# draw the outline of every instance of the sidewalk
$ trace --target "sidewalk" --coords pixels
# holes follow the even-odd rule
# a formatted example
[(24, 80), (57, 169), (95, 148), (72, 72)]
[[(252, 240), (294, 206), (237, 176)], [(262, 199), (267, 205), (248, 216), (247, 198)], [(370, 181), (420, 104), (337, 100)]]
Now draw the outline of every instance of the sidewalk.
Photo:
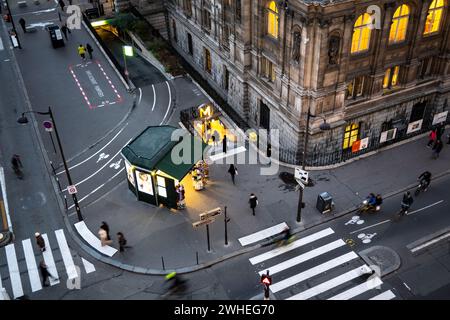
[[(234, 187), (227, 171), (229, 165), (210, 165), (210, 181), (202, 192), (191, 191), (187, 197), (187, 208), (181, 211), (169, 210), (163, 207), (157, 208), (146, 203), (139, 202), (128, 188), (125, 180), (100, 200), (84, 209), (87, 226), (95, 235), (102, 221), (108, 221), (113, 238), (118, 230), (124, 233), (131, 247), (124, 253), (118, 253), (111, 258), (115, 264), (129, 270), (133, 270), (132, 266), (139, 267), (135, 272), (163, 274), (163, 262), (165, 270), (192, 271), (252, 249), (252, 245), (243, 248), (237, 240), (245, 236), (280, 223), (285, 222), (297, 232), (325, 222), (352, 211), (370, 192), (381, 193), (384, 197), (391, 196), (415, 184), (418, 175), (425, 170), (431, 171), (434, 177), (442, 173), (449, 173), (450, 153), (446, 144), (438, 160), (431, 159), (431, 150), (426, 147), (427, 138), (423, 137), (335, 169), (311, 172), (311, 176), (316, 185), (306, 188), (304, 195), (306, 206), (302, 211), (302, 222), (297, 224), (296, 219), (298, 196), (294, 185), (284, 183), (278, 175), (268, 176), (261, 176), (259, 172), (261, 165), (237, 165), (239, 173)], [(228, 245), (224, 246), (224, 230), (223, 213), (210, 227), (211, 252), (207, 252), (207, 244), (205, 226), (194, 229), (192, 223), (199, 220), (199, 214), (213, 208), (227, 206), (227, 214), (231, 220), (228, 224)], [(332, 214), (321, 215), (315, 208), (318, 194), (325, 191), (329, 192), (335, 203), (335, 208)], [(248, 203), (248, 196), (253, 192), (258, 196), (259, 204), (256, 210), (256, 216), (252, 215)], [(280, 167), (280, 172), (284, 171), (293, 173), (293, 169)], [(185, 190), (192, 190), (189, 178)], [(111, 260), (104, 258), (105, 263)]]

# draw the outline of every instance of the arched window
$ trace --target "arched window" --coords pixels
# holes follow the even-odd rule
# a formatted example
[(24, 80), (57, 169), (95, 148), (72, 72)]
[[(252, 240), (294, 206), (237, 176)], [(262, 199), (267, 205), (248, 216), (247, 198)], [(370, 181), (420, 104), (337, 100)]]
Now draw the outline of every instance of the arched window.
[(278, 10), (275, 1), (271, 1), (268, 6), (267, 11), (267, 33), (273, 37), (278, 39), (278, 25), (279, 21)]
[(393, 16), (390, 32), (389, 39), (389, 43), (396, 43), (401, 42), (405, 40), (409, 20), (410, 10), (407, 5), (402, 5), (398, 7)]
[(368, 50), (369, 46), (370, 39), (371, 33), (371, 27), (372, 21), (371, 16), (367, 13), (363, 13), (365, 14), (360, 15), (356, 21), (354, 25), (354, 29), (353, 33), (352, 42), (351, 53), (356, 53)]
[(440, 28), (443, 15), (444, 5), (444, 0), (433, 0), (429, 8), (427, 17), (425, 22), (424, 35), (431, 34), (439, 31)]

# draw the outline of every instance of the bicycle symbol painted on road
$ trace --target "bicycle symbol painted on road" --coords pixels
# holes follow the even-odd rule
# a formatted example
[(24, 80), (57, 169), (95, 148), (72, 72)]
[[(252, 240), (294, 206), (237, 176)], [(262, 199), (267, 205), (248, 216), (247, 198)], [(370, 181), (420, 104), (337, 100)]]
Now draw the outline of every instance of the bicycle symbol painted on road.
[(109, 158), (109, 154), (101, 153), (99, 156), (98, 161), (97, 159), (97, 163), (104, 159), (105, 159)]
[(358, 238), (362, 240), (361, 241), (365, 244), (367, 244), (371, 242), (371, 238), (373, 238), (376, 234), (377, 236), (377, 233), (369, 234), (362, 233), (358, 235)]
[(353, 224), (357, 224), (359, 225), (364, 223), (364, 220), (361, 219), (360, 216), (354, 216), (346, 223), (344, 224), (346, 225)]
[(110, 168), (112, 168), (116, 169), (116, 170), (120, 168), (120, 166), (122, 159), (119, 160), (119, 161), (112, 163), (111, 162)]

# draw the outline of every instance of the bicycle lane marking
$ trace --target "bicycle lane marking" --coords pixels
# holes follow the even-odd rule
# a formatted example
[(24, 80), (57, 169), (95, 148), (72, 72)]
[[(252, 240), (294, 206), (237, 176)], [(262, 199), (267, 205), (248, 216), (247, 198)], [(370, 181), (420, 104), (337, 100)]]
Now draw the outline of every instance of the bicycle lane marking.
[[(348, 234), (352, 234), (365, 230), (391, 221), (391, 219), (386, 219), (388, 220), (385, 220), (369, 226), (367, 226), (351, 232)], [(419, 209), (412, 211), (406, 214), (406, 215), (410, 215), (424, 210), (439, 204), (443, 202), (445, 200), (441, 200), (436, 202)]]

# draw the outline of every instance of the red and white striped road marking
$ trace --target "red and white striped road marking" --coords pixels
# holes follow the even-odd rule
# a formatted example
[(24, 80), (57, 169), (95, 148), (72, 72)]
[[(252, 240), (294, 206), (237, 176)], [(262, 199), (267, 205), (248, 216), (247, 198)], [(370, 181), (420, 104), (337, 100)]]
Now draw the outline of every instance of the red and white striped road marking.
[(119, 100), (118, 101), (118, 102), (122, 102), (122, 98), (116, 89), (112, 82), (109, 78), (98, 60), (96, 60), (96, 62), (100, 69), (110, 85), (113, 90), (117, 96)]
[(69, 66), (70, 71), (74, 79), (82, 94), (86, 102), (90, 109), (92, 109), (92, 106), (87, 96), (84, 91), (84, 90), (80, 84), (77, 77), (76, 76), (73, 70), (72, 66)]

